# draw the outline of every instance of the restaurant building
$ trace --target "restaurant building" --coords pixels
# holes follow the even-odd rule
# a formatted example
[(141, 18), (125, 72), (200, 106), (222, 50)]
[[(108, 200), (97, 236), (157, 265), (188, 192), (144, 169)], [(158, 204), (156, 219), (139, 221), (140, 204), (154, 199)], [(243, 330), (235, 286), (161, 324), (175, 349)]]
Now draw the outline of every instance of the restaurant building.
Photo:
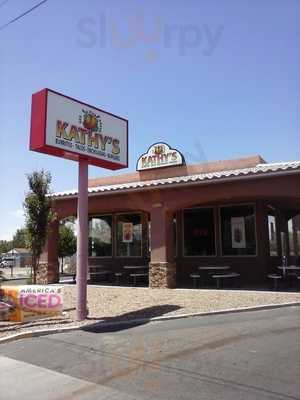
[[(149, 287), (183, 287), (191, 281), (190, 274), (207, 265), (230, 266), (232, 270), (240, 274), (242, 283), (248, 285), (264, 283), (268, 274), (281, 264), (281, 256), (286, 255), (290, 263), (296, 264), (300, 258), (300, 161), (267, 164), (259, 155), (229, 160), (203, 163), (195, 165), (186, 165), (182, 154), (164, 143), (153, 144), (138, 160), (136, 172), (110, 177), (89, 180), (89, 265), (115, 272), (122, 272), (125, 265), (149, 265)], [(57, 242), (59, 221), (77, 213), (77, 190), (53, 194), (53, 209), (57, 217), (51, 224), (49, 237), (43, 258), (48, 264), (48, 282), (58, 282), (58, 263)]]

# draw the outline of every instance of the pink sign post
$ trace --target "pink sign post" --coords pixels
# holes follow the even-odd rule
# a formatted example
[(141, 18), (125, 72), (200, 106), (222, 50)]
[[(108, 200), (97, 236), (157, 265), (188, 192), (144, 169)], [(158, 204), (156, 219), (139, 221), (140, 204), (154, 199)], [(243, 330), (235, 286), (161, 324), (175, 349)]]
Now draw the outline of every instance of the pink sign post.
[(86, 302), (87, 304), (87, 284), (86, 286), (88, 267), (88, 223), (88, 162), (84, 160), (79, 160), (78, 179), (78, 207), (77, 216), (78, 220), (77, 243), (77, 272), (76, 276), (77, 302), (76, 311), (77, 309), (77, 319), (80, 321), (85, 319), (87, 315)]
[(79, 165), (78, 172), (78, 211), (77, 258), (76, 275), (77, 299), (76, 303), (77, 319), (81, 321), (87, 317), (87, 284), (88, 262), (88, 164), (108, 169), (115, 170), (128, 167), (128, 120), (48, 89), (44, 89), (32, 95), (30, 142), (30, 150), (52, 155), (77, 161)]

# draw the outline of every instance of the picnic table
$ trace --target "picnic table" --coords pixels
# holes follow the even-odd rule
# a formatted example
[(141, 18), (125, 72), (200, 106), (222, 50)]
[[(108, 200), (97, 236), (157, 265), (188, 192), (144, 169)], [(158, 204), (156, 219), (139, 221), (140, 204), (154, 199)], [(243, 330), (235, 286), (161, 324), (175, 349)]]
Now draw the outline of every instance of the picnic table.
[(278, 266), (277, 268), (283, 271), (284, 274), (285, 270), (287, 272), (291, 272), (289, 271), (296, 272), (300, 272), (300, 266), (298, 265), (288, 265), (286, 266)]
[(106, 278), (107, 276), (108, 275), (112, 273), (110, 270), (99, 270), (97, 271), (98, 270), (89, 272), (90, 277), (95, 276), (103, 277)]
[(123, 267), (124, 269), (131, 270), (139, 270), (148, 269), (148, 266), (146, 265), (139, 266), (137, 265), (127, 265)]
[(283, 266), (278, 266), (277, 268), (282, 271), (282, 275), (285, 280), (286, 280), (288, 285), (291, 286), (292, 286), (292, 281), (293, 277), (298, 278), (298, 276), (300, 273), (300, 266), (298, 265), (289, 265), (285, 266), (281, 265)]
[(200, 270), (226, 270), (230, 269), (230, 266), (201, 266), (197, 268)]
[[(105, 279), (110, 275), (112, 274), (112, 271), (103, 269), (101, 269), (102, 267), (100, 266), (92, 265), (88, 267), (88, 272), (89, 280), (91, 281), (95, 281), (97, 277), (104, 279)], [(76, 282), (76, 271), (75, 274), (73, 276), (73, 281)]]
[(148, 273), (131, 273), (130, 276), (131, 277), (133, 278), (133, 284), (135, 287), (137, 283), (137, 279), (144, 279), (148, 278)]
[(204, 272), (203, 281), (204, 285), (208, 283), (211, 279), (212, 275), (213, 275), (219, 272), (225, 271), (230, 269), (230, 266), (206, 265), (208, 266), (199, 266), (198, 269), (201, 273), (202, 270)]
[(139, 279), (144, 279), (148, 278), (148, 265), (128, 265), (124, 266), (124, 269), (130, 271), (134, 271), (129, 273), (130, 279), (131, 277), (133, 281), (133, 285), (136, 286), (138, 278)]
[(226, 273), (220, 273), (212, 275), (212, 278), (216, 280), (217, 285), (217, 289), (220, 289), (221, 285), (221, 283), (225, 278), (225, 280), (232, 279), (237, 280), (240, 276), (240, 274), (235, 272), (228, 272)]

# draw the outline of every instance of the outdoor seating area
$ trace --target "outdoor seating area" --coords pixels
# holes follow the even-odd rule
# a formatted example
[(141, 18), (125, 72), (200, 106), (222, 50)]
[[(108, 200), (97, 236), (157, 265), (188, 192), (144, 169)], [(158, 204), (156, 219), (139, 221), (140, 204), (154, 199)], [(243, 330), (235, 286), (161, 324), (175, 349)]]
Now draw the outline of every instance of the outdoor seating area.
[(282, 266), (277, 266), (276, 270), (272, 273), (268, 274), (268, 279), (271, 284), (271, 288), (274, 290), (287, 289), (287, 288), (300, 287), (300, 265), (280, 265)]
[(230, 266), (224, 266), (211, 265), (207, 266), (202, 266), (198, 267), (198, 271), (189, 275), (192, 280), (193, 284), (193, 288), (209, 287), (213, 287), (219, 289), (222, 287), (240, 287), (240, 274), (234, 271), (232, 271)]
[[(107, 269), (101, 265), (91, 265), (89, 267), (88, 280), (90, 284), (97, 283), (103, 283), (112, 284), (118, 286), (148, 286), (149, 271), (149, 267), (146, 265), (125, 265), (122, 271), (115, 272)], [(76, 282), (76, 274), (73, 277), (74, 282)]]
[[(135, 287), (136, 286), (147, 287), (149, 282), (149, 269), (148, 265), (125, 265), (118, 271), (113, 271), (102, 265), (89, 265), (88, 283), (93, 284), (103, 284), (119, 286)], [(194, 289), (206, 288), (204, 289), (238, 288), (242, 288), (241, 279), (241, 274), (228, 265), (203, 265), (195, 268), (195, 270), (187, 275), (188, 280), (185, 285), (180, 287), (191, 287)], [(289, 265), (285, 266), (279, 265), (265, 277), (267, 282), (264, 284), (265, 288), (276, 291), (283, 290), (300, 290), (300, 265)], [(76, 276), (74, 275), (74, 282), (76, 282)]]

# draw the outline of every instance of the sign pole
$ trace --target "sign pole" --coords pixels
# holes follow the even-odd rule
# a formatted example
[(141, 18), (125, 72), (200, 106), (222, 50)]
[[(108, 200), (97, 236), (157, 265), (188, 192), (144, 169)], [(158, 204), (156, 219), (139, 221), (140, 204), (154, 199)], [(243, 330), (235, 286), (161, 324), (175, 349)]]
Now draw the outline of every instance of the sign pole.
[(78, 193), (77, 216), (78, 221), (77, 242), (77, 252), (76, 275), (76, 280), (77, 302), (76, 308), (77, 320), (81, 321), (85, 319), (87, 315), (87, 286), (88, 252), (88, 160), (80, 159), (78, 163), (79, 168), (78, 173)]

